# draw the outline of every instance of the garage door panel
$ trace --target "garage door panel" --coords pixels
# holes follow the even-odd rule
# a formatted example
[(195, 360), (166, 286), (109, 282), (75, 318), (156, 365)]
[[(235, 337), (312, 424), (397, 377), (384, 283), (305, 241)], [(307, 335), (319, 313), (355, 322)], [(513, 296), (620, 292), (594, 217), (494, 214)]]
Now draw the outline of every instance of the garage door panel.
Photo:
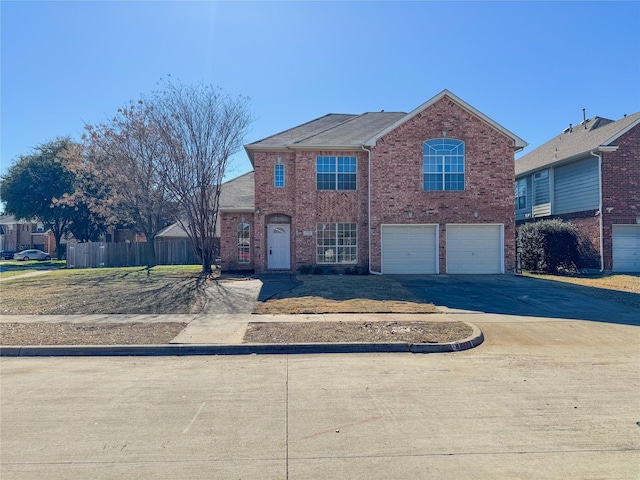
[(640, 272), (640, 225), (613, 225), (612, 230), (612, 270), (615, 272), (626, 272), (633, 273)]
[(381, 229), (382, 235), (382, 272), (388, 274), (437, 274), (436, 262), (437, 242), (437, 226), (433, 225), (383, 225)]
[(494, 274), (503, 273), (502, 261), (503, 263), (502, 225), (475, 225), (447, 225), (446, 240), (447, 250), (446, 254), (447, 260), (447, 273), (458, 274)]

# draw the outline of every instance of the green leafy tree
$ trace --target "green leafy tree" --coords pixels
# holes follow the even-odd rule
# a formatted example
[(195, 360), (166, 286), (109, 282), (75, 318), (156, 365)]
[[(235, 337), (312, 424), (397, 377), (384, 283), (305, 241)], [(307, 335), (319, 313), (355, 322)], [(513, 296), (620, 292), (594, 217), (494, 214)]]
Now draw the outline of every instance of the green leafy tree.
[(61, 242), (71, 220), (73, 209), (59, 201), (65, 196), (74, 192), (75, 175), (65, 167), (60, 156), (72, 143), (69, 137), (61, 137), (37, 146), (31, 155), (20, 156), (17, 162), (9, 168), (8, 172), (0, 178), (0, 197), (5, 204), (5, 210), (19, 219), (36, 219), (48, 227), (54, 235), (56, 244), (56, 255), (60, 258), (62, 253)]

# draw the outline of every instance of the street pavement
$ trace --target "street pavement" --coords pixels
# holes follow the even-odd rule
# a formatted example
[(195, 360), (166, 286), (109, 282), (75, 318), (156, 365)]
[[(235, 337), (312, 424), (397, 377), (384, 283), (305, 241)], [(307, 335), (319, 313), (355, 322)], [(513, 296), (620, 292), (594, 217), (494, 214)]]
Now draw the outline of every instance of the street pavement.
[(639, 332), (636, 326), (601, 322), (506, 316), (474, 322), (485, 332), (486, 342), (472, 350), (442, 354), (365, 354), (80, 358), (1, 358), (0, 479), (168, 478), (177, 479), (380, 479), (403, 478), (473, 479), (634, 479), (640, 477)]
[[(443, 313), (432, 317), (470, 322), (484, 332), (484, 343), (469, 350), (437, 354), (385, 353), (250, 355), (71, 357), (0, 358), (0, 479), (99, 479), (122, 478), (203, 479), (390, 479), (401, 478), (470, 479), (640, 479), (640, 332), (636, 306), (590, 297), (587, 290), (543, 287), (535, 283), (514, 283), (495, 277), (480, 282), (467, 278), (432, 280), (447, 285), (434, 300)], [(188, 317), (189, 326), (175, 340), (190, 346), (223, 341), (230, 345), (238, 343), (251, 315)], [(413, 277), (400, 280), (421, 295), (429, 295), (426, 280)], [(167, 321), (163, 316), (129, 316), (122, 321)], [(476, 289), (484, 289), (498, 304), (481, 303)], [(73, 321), (109, 322), (114, 318), (108, 316), (82, 317)], [(451, 288), (466, 292), (466, 299), (445, 296)], [(557, 306), (545, 306), (544, 297), (550, 295), (558, 301)], [(289, 320), (312, 321), (315, 315)], [(581, 304), (592, 300), (592, 310)]]

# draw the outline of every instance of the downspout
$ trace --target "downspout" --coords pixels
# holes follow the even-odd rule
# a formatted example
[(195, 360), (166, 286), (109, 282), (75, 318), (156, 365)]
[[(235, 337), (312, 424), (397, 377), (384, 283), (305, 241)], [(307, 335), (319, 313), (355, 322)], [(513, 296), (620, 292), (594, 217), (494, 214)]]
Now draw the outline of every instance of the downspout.
[(380, 272), (373, 271), (371, 267), (372, 263), (371, 242), (372, 235), (371, 228), (371, 150), (366, 148), (362, 143), (361, 148), (368, 153), (368, 214), (368, 253), (369, 273), (376, 275), (382, 275), (382, 273)]
[(598, 158), (598, 165), (599, 187), (599, 234), (600, 260), (601, 264), (600, 273), (604, 272), (604, 249), (603, 226), (603, 202), (602, 179), (602, 160), (601, 153), (595, 153), (597, 150), (590, 151), (590, 155)]

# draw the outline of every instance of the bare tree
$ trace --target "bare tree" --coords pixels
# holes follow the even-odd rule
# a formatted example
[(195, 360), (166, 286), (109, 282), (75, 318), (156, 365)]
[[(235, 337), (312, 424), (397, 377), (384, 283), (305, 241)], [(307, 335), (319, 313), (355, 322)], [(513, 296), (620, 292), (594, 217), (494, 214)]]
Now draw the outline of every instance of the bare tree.
[(150, 268), (156, 264), (154, 240), (158, 232), (168, 225), (175, 217), (175, 204), (172, 200), (164, 172), (162, 159), (165, 149), (158, 131), (149, 114), (151, 109), (140, 101), (119, 109), (117, 115), (108, 122), (100, 125), (87, 125), (84, 137), (84, 151), (77, 157), (77, 164), (109, 186), (111, 207), (116, 210), (120, 223), (134, 225), (138, 231), (144, 234), (147, 240), (147, 264)]
[(170, 192), (180, 209), (180, 214), (177, 219), (192, 241), (202, 263), (202, 274), (212, 274), (212, 265), (219, 252), (216, 240), (216, 226), (218, 215), (220, 188), (230, 156), (240, 149), (251, 121), (247, 97), (232, 98), (210, 85), (189, 86), (165, 80), (162, 89), (144, 100), (157, 135), (161, 140), (162, 152), (159, 158), (164, 179)]

